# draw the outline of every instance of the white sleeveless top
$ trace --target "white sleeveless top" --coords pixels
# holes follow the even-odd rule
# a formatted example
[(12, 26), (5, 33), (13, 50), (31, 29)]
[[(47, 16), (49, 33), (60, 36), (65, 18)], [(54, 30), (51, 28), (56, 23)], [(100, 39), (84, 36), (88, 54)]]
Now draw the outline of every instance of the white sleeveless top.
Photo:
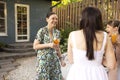
[(87, 51), (78, 49), (77, 50), (74, 36), (73, 32), (72, 35), (73, 49), (72, 48), (73, 52), (73, 62), (74, 62), (71, 67), (68, 74), (67, 79), (68, 80), (108, 80), (107, 73), (105, 70), (105, 69), (102, 64), (102, 62), (104, 51), (105, 46), (107, 38), (107, 33), (104, 32), (104, 37), (101, 50), (97, 51), (94, 51), (94, 58), (96, 59), (92, 60), (88, 60), (88, 58), (86, 56), (86, 52)]

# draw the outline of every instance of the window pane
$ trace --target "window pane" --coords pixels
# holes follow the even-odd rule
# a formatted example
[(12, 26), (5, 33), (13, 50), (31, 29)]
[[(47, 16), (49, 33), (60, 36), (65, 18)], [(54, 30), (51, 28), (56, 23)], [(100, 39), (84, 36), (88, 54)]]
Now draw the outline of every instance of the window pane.
[(18, 21), (17, 24), (18, 28), (21, 28), (21, 21)]
[(23, 36), (23, 39), (27, 39), (27, 36)]
[(4, 4), (2, 3), (0, 3), (0, 18), (4, 18)]
[(23, 34), (26, 35), (27, 33), (27, 29), (23, 29)]
[(22, 37), (18, 37), (19, 41), (20, 40), (24, 39)]
[(21, 7), (17, 6), (17, 12), (18, 14), (21, 13)]
[(19, 36), (18, 38), (19, 40), (23, 40), (27, 39), (27, 36)]
[(0, 33), (5, 33), (5, 25), (4, 22), (5, 24), (4, 19), (0, 19)]
[(6, 31), (5, 27), (6, 29), (5, 22), (5, 3), (1, 2), (0, 3), (0, 33), (2, 33), (2, 34), (6, 32), (5, 29)]
[(20, 20), (21, 20), (21, 14), (17, 14), (17, 19)]
[(27, 27), (27, 23), (25, 22), (23, 22), (23, 28), (26, 29)]
[(4, 25), (0, 25), (0, 31), (1, 33), (5, 33), (5, 26)]
[(4, 19), (0, 19), (0, 25), (5, 25), (5, 23)]
[(27, 20), (27, 15), (22, 15), (23, 19), (23, 20)]
[[(17, 27), (18, 35), (27, 35), (27, 8), (26, 7), (18, 6), (17, 7)], [(20, 37), (20, 39), (21, 39), (21, 38)], [(24, 39), (25, 39), (25, 38), (24, 37)]]

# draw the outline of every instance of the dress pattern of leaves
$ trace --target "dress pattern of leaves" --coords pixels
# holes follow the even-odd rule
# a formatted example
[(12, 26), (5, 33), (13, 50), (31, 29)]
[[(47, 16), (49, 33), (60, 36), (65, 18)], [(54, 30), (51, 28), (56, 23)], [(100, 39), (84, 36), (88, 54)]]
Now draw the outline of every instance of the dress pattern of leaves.
[[(37, 50), (37, 80), (62, 80), (62, 76), (60, 64), (59, 59), (57, 55), (57, 54), (54, 49), (50, 48), (44, 48), (46, 49), (41, 49)], [(46, 27), (42, 27), (44, 28), (40, 28), (37, 33), (36, 38), (36, 39), (40, 41), (41, 44), (50, 43), (51, 41), (50, 37), (49, 36), (48, 28)], [(60, 31), (59, 31), (56, 29), (54, 29), (53, 34), (53, 39), (54, 37), (56, 38), (60, 38)]]

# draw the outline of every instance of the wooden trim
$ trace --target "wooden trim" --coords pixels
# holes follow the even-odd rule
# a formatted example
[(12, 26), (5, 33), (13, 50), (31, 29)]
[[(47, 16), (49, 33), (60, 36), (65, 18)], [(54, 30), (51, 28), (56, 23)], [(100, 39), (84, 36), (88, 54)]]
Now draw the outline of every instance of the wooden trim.
[[(29, 5), (25, 4), (17, 4), (16, 2), (15, 6), (15, 34), (16, 34), (15, 38), (16, 42), (20, 42), (29, 41), (30, 39), (30, 24), (29, 26), (30, 22), (29, 24), (30, 20), (29, 15), (30, 15), (29, 10), (30, 12), (29, 7)], [(25, 35), (18, 35), (17, 32), (17, 14), (16, 16), (17, 11), (16, 10), (17, 10), (17, 6), (22, 6), (27, 7), (27, 34)], [(18, 40), (17, 36), (18, 38), (20, 36), (27, 36), (27, 39), (25, 40)]]

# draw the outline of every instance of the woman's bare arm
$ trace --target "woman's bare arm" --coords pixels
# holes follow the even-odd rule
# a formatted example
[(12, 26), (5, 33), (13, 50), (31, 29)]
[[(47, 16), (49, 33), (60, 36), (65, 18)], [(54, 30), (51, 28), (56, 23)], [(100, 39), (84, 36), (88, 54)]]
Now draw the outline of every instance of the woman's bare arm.
[(105, 53), (106, 65), (109, 69), (114, 69), (116, 65), (116, 60), (114, 51), (112, 43), (108, 36), (107, 37), (107, 41), (105, 49)]
[(73, 60), (73, 55), (72, 51), (71, 38), (71, 33), (69, 35), (68, 42), (68, 46), (67, 50), (68, 48), (67, 53), (69, 62), (72, 64), (74, 63)]
[(33, 49), (37, 50), (38, 49), (48, 48), (51, 47), (52, 49), (53, 44), (52, 43), (42, 44), (38, 41), (40, 40), (35, 39), (33, 43)]

